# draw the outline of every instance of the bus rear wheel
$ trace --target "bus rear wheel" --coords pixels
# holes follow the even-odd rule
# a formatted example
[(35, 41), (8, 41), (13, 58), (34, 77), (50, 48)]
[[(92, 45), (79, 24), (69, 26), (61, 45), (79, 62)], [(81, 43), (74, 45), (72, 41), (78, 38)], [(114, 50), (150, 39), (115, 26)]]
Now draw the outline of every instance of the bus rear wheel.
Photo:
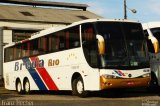
[(24, 92), (27, 94), (31, 93), (30, 92), (30, 84), (28, 79), (27, 78), (24, 82)]
[(17, 80), (16, 83), (16, 92), (17, 90), (18, 94), (22, 94), (23, 90), (22, 91), (22, 86), (20, 80)]
[(72, 91), (73, 95), (75, 95), (81, 97), (86, 97), (88, 94), (88, 92), (84, 90), (84, 85), (83, 81), (81, 77), (77, 77), (79, 78), (73, 80), (72, 87)]

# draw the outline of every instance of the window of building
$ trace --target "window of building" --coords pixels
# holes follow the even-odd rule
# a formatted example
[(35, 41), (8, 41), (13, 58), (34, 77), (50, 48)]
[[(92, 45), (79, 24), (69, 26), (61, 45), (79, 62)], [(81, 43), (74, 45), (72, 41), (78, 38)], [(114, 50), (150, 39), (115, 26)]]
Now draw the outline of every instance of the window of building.
[(90, 19), (88, 17), (82, 16), (76, 16), (79, 18), (84, 20), (85, 19)]
[(19, 12), (25, 16), (35, 16), (29, 12)]
[(34, 30), (30, 31), (26, 30), (13, 30), (12, 38), (12, 42), (15, 42), (20, 41), (25, 39), (30, 38), (33, 33), (38, 32)]

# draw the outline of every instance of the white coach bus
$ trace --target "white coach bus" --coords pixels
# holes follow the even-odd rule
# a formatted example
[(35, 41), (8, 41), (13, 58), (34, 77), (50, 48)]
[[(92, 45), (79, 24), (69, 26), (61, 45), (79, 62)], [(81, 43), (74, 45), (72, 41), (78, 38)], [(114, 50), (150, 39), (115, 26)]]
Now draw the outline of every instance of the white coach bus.
[(151, 90), (154, 90), (158, 88), (159, 85), (160, 87), (160, 47), (159, 49), (160, 45), (159, 46), (160, 42), (160, 22), (150, 22), (142, 24), (145, 36), (148, 37), (147, 45), (148, 45), (150, 59), (151, 67), (151, 82), (150, 84)]
[(95, 19), (91, 19), (77, 22), (62, 28), (52, 28), (45, 30), (41, 31), (30, 38), (13, 44), (10, 44), (4, 47), (4, 74), (5, 88), (11, 90), (17, 90), (18, 94), (23, 92), (28, 93), (33, 90), (72, 90), (73, 94), (82, 97), (86, 96), (88, 91), (97, 91), (115, 88), (123, 88), (144, 87), (148, 87), (150, 80), (150, 76), (149, 59), (147, 53), (147, 46), (144, 37), (143, 30), (141, 24), (136, 22), (124, 20), (117, 20)]

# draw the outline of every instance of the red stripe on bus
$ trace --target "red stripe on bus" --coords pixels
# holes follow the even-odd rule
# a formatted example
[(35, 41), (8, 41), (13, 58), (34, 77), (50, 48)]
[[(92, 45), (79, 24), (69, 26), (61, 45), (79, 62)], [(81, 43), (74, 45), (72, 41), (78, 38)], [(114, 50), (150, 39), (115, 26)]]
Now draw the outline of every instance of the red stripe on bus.
[[(36, 68), (39, 74), (47, 86), (49, 90), (58, 90), (58, 88), (53, 80), (47, 71), (44, 67), (37, 67), (37, 66), (36, 64)], [(39, 60), (39, 58), (37, 57), (32, 57), (30, 58), (32, 62)]]
[(25, 39), (25, 40), (20, 41), (23, 43), (30, 41), (29, 40), (29, 39)]

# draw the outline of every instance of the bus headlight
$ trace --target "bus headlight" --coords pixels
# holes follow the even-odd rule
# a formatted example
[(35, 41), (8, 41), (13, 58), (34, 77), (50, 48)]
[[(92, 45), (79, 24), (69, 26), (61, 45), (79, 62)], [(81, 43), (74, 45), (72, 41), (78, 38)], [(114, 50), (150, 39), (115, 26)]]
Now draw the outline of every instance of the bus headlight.
[(150, 73), (149, 73), (142, 75), (143, 78), (148, 77), (150, 77)]

